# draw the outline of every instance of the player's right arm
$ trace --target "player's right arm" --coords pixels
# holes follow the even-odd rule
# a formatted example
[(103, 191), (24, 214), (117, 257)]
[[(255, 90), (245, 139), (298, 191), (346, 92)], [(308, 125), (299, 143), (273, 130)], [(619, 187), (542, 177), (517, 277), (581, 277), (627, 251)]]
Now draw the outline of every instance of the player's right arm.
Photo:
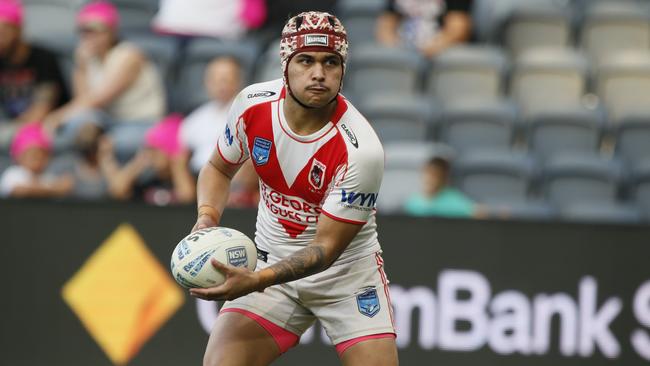
[(209, 161), (200, 171), (197, 186), (197, 196), (198, 214), (197, 221), (192, 231), (208, 227), (217, 226), (227, 202), (229, 193), (231, 180), (241, 166), (241, 164), (237, 165), (226, 162), (216, 148)]

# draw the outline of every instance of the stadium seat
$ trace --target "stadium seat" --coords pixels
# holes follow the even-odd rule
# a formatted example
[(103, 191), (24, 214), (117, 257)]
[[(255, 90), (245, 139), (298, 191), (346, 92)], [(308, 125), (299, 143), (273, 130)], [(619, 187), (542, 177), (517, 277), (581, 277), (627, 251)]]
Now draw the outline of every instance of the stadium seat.
[(602, 62), (599, 66), (596, 81), (596, 92), (602, 99), (611, 119), (615, 122), (627, 116), (650, 113), (650, 77), (650, 51), (624, 51), (611, 56)]
[(572, 35), (571, 13), (565, 8), (554, 2), (540, 2), (520, 1), (512, 8), (499, 28), (499, 36), (501, 43), (511, 55), (517, 56), (526, 51), (537, 48), (563, 48), (571, 45)]
[(639, 162), (631, 169), (630, 176), (630, 197), (642, 208), (645, 213), (646, 220), (650, 221), (650, 159), (646, 159), (646, 160)]
[(265, 52), (260, 57), (257, 63), (255, 74), (255, 78), (256, 82), (263, 82), (273, 80), (282, 77), (282, 71), (281, 60), (279, 56), (280, 46), (280, 39), (277, 39), (269, 44)]
[(170, 71), (171, 64), (175, 56), (175, 43), (172, 38), (149, 33), (128, 33), (125, 37), (126, 40), (134, 43), (147, 55), (152, 62), (154, 62), (163, 76), (167, 75)]
[(578, 107), (586, 91), (588, 72), (589, 68), (586, 59), (579, 53), (569, 48), (537, 48), (522, 53), (516, 59), (510, 80), (510, 94), (518, 103), (523, 113), (528, 114), (555, 108)]
[(337, 13), (346, 28), (349, 42), (355, 48), (368, 43), (374, 43), (375, 39), (375, 31), (377, 18), (386, 7), (386, 0), (339, 0), (336, 7)]
[(391, 142), (384, 144), (384, 149), (386, 161), (385, 165), (387, 169), (404, 168), (413, 168), (420, 169), (431, 158), (435, 156), (445, 157), (446, 159), (453, 160), (456, 155), (455, 151), (449, 146), (444, 144), (431, 142), (401, 141), (396, 142)]
[(633, 205), (627, 204), (607, 202), (578, 202), (564, 205), (559, 211), (559, 217), (564, 220), (577, 222), (592, 223), (627, 224), (633, 224), (641, 222), (641, 214), (638, 208)]
[(622, 0), (615, 1), (590, 1), (586, 8), (583, 21), (580, 40), (581, 46), (595, 61), (600, 62), (621, 51), (650, 49), (650, 14), (647, 7), (638, 2)]
[(82, 3), (69, 1), (35, 1), (24, 3), (24, 22), (23, 33), (27, 39), (46, 43), (51, 40), (60, 37), (72, 37), (76, 32), (76, 15)]
[(628, 164), (633, 164), (642, 160), (650, 158), (650, 114), (643, 116), (632, 116), (621, 119), (614, 128), (616, 141), (615, 150), (616, 156)]
[(129, 32), (148, 31), (151, 27), (150, 23), (155, 15), (158, 8), (158, 1), (154, 0), (111, 0), (118, 8), (120, 15), (120, 26), (121, 30)]
[(448, 144), (460, 153), (466, 153), (476, 149), (509, 150), (514, 140), (515, 132), (516, 111), (513, 105), (502, 101), (467, 100), (460, 104), (445, 108), (440, 119), (440, 140)]
[(247, 83), (251, 81), (249, 75), (253, 75), (254, 63), (258, 53), (258, 47), (255, 43), (248, 41), (239, 41), (235, 42), (215, 40), (206, 38), (193, 41), (188, 48), (184, 64), (180, 68), (174, 91), (176, 97), (174, 99), (179, 105), (175, 108), (182, 111), (189, 111), (208, 99), (208, 97), (203, 87), (204, 72), (206, 67), (212, 59), (218, 56), (232, 56), (238, 59), (242, 65), (245, 77), (243, 82)]
[(499, 48), (482, 46), (458, 46), (446, 51), (434, 59), (427, 83), (427, 93), (440, 101), (445, 105), (453, 105), (469, 99), (483, 99), (494, 100), (499, 99), (502, 94), (504, 76), (507, 68), (506, 58)]
[(461, 156), (455, 162), (453, 167), (454, 173), (454, 180), (457, 186), (470, 197), (478, 202), (488, 204), (519, 203), (528, 201), (530, 190), (530, 186), (534, 171), (532, 162), (526, 155), (505, 151), (476, 151)]
[(434, 108), (431, 103), (422, 97), (394, 94), (370, 95), (359, 104), (359, 108), (368, 120), (383, 143), (405, 140), (408, 141), (424, 141), (432, 134), (434, 119)]
[(540, 112), (527, 119), (527, 138), (529, 151), (535, 156), (542, 160), (549, 158), (557, 154), (579, 153), (584, 154), (596, 154), (600, 147), (605, 122), (600, 113), (579, 107), (565, 110), (551, 110), (544, 112)]
[(502, 202), (489, 204), (483, 206), (488, 217), (498, 219), (505, 219), (510, 220), (514, 219), (521, 220), (549, 220), (555, 218), (556, 214), (555, 210), (548, 204), (542, 201), (530, 200), (531, 201), (519, 202)]
[(601, 202), (612, 203), (617, 200), (618, 188), (621, 172), (620, 168), (616, 161), (606, 160), (598, 156), (571, 153), (562, 155), (556, 155), (545, 161), (542, 171), (542, 193), (547, 200), (556, 207), (562, 208), (566, 205), (578, 202)]
[(0, 156), (0, 176), (1, 176), (5, 169), (12, 165), (13, 165), (14, 162), (13, 161), (9, 156), (1, 155)]
[(420, 88), (421, 73), (423, 66), (422, 57), (414, 50), (388, 48), (372, 45), (364, 45), (351, 53), (344, 83), (344, 87), (347, 94), (353, 101), (357, 98), (364, 99), (373, 94), (389, 93), (402, 94), (416, 94)]

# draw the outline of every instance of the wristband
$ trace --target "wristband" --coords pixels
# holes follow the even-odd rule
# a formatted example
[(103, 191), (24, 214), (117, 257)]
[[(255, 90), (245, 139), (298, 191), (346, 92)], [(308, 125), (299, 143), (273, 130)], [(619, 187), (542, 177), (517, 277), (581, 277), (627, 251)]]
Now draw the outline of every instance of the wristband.
[(198, 213), (197, 217), (199, 217), (205, 215), (209, 216), (215, 223), (219, 222), (220, 215), (216, 209), (213, 206), (205, 204), (198, 207)]

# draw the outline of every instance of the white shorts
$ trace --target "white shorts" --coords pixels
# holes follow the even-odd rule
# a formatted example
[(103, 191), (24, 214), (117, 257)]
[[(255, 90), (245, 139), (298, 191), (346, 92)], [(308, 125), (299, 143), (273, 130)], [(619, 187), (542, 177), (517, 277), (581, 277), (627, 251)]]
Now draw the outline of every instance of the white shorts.
[[(395, 334), (392, 309), (389, 296), (388, 281), (383, 270), (383, 261), (379, 252), (355, 261), (332, 266), (323, 272), (295, 281), (266, 288), (263, 293), (255, 292), (224, 304), (222, 309), (239, 309), (253, 313), (300, 337), (318, 319), (334, 345), (353, 339), (366, 336), (388, 333)], [(258, 259), (257, 270), (270, 266)]]

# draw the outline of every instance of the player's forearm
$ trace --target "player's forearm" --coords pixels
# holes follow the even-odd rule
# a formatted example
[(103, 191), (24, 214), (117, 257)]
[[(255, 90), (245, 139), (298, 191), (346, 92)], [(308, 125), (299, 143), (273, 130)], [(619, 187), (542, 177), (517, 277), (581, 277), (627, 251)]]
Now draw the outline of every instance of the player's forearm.
[(224, 209), (227, 203), (230, 188), (231, 178), (223, 172), (218, 169), (212, 162), (208, 162), (200, 171), (197, 183), (197, 205), (199, 209), (199, 215), (204, 214), (211, 216), (214, 221), (218, 224)]
[(311, 244), (280, 261), (266, 268), (259, 272), (260, 286), (261, 289), (278, 284), (292, 281), (318, 273), (328, 268), (334, 260), (325, 247), (318, 244)]

